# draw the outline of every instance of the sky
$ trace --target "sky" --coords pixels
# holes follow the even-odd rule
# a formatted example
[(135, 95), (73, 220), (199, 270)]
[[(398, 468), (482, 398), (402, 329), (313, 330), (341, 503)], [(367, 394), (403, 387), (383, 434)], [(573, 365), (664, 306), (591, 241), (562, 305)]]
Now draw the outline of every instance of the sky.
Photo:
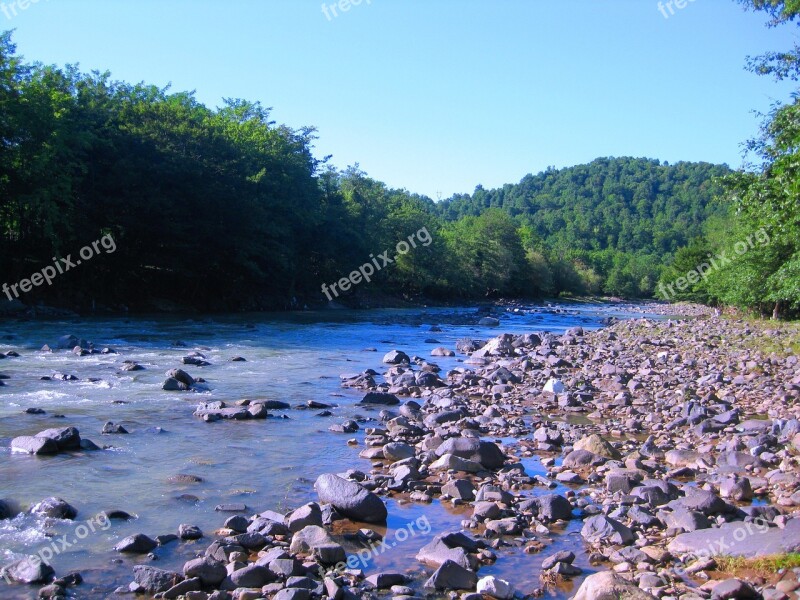
[(167, 86), (174, 91), (195, 91), (198, 100), (215, 108), (226, 98), (244, 98), (271, 107), (274, 120), (294, 128), (313, 126), (318, 130), (314, 153), (342, 169), (357, 162), (371, 177), (436, 199), (519, 181), (526, 174), (585, 163), (601, 156), (630, 156), (742, 165), (742, 143), (757, 133), (760, 120), (754, 111), (766, 112), (774, 102), (788, 100), (792, 86), (745, 71), (745, 56), (791, 47), (797, 40), (798, 27), (765, 28), (765, 15), (747, 12), (734, 0), (663, 0), (624, 0), (360, 0), (202, 0), (0, 0), (0, 30), (14, 29), (18, 52), (28, 60), (52, 64), (79, 64), (82, 70), (110, 71), (113, 79)]

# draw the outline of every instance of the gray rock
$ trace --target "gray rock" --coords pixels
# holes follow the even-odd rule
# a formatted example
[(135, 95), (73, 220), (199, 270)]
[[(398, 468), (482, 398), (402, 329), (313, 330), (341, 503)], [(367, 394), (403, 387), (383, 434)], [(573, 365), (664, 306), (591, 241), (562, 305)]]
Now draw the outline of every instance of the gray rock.
[(12, 440), (11, 445), (12, 451), (37, 455), (57, 454), (59, 451), (57, 443), (53, 439), (28, 436), (20, 436)]
[(572, 510), (572, 506), (566, 498), (557, 494), (549, 494), (523, 501), (519, 506), (520, 510), (525, 511), (531, 510), (539, 518), (545, 521), (568, 520), (573, 519)]
[(184, 575), (188, 578), (199, 578), (204, 586), (217, 586), (226, 578), (227, 574), (225, 564), (209, 557), (203, 557), (187, 561), (183, 568)]
[(42, 562), (38, 556), (30, 556), (5, 567), (0, 570), (0, 577), (5, 578), (11, 581), (24, 584), (47, 583), (53, 580), (55, 573), (52, 567)]
[(156, 541), (149, 537), (143, 534), (136, 534), (126, 537), (114, 546), (114, 550), (121, 553), (142, 554), (146, 554), (155, 549), (158, 545)]
[(178, 537), (183, 540), (197, 540), (203, 538), (203, 533), (199, 527), (187, 524), (180, 524), (178, 531)]
[(369, 392), (361, 399), (360, 404), (367, 405), (378, 405), (391, 406), (398, 405), (401, 403), (397, 396), (393, 394), (382, 392)]
[(344, 479), (333, 474), (323, 474), (317, 480), (314, 486), (321, 502), (333, 505), (340, 514), (354, 520), (372, 523), (380, 523), (385, 522), (388, 514), (385, 504), (377, 495), (367, 490), (357, 483)]
[(402, 442), (392, 442), (383, 446), (384, 459), (394, 462), (404, 460), (415, 456), (415, 451), (414, 447)]
[(31, 513), (41, 515), (49, 518), (73, 520), (77, 515), (77, 510), (63, 499), (56, 497), (49, 497), (34, 505), (31, 509)]
[(36, 434), (36, 438), (45, 438), (53, 440), (56, 444), (59, 451), (75, 450), (80, 449), (81, 438), (77, 429), (73, 427), (68, 427), (64, 428), (56, 428), (48, 429)]
[(202, 588), (202, 581), (198, 578), (193, 578), (191, 579), (187, 579), (168, 589), (167, 591), (163, 592), (163, 597), (168, 600), (174, 600), (191, 592), (199, 592)]
[(4, 500), (0, 500), (0, 520), (8, 519), (13, 518), (14, 512), (10, 504)]
[(382, 572), (368, 577), (364, 580), (373, 588), (378, 589), (388, 589), (396, 585), (401, 585), (407, 582), (406, 576), (400, 573), (394, 573)]
[(750, 583), (738, 579), (732, 578), (723, 581), (715, 586), (712, 591), (712, 600), (760, 600), (763, 598)]
[(185, 579), (180, 574), (144, 565), (136, 565), (133, 567), (134, 573), (134, 581), (145, 591), (151, 594), (165, 592)]
[(275, 577), (268, 568), (254, 564), (250, 564), (230, 574), (229, 578), (235, 587), (258, 588), (274, 580)]
[(625, 545), (633, 541), (634, 537), (632, 531), (627, 527), (615, 519), (600, 514), (589, 518), (584, 523), (581, 533), (582, 537), (588, 542), (595, 543)]
[(476, 587), (478, 579), (476, 574), (453, 561), (447, 560), (442, 564), (426, 582), (423, 587), (436, 590), (471, 590)]
[(322, 512), (318, 503), (309, 503), (297, 509), (286, 517), (286, 524), (291, 532), (295, 533), (303, 529), (308, 526), (313, 525), (321, 527), (323, 525)]
[(555, 566), (558, 563), (572, 564), (576, 557), (574, 553), (569, 551), (560, 551), (555, 554), (550, 556), (543, 560), (541, 569), (548, 570)]
[[(298, 554), (322, 556), (327, 559), (327, 564), (334, 564), (346, 560), (346, 555), (344, 549), (330, 536), (326, 530), (321, 527), (312, 525), (306, 527), (293, 535), (289, 551), (293, 554)], [(334, 558), (339, 560), (332, 560)]]
[(311, 596), (311, 591), (304, 588), (286, 588), (279, 591), (272, 596), (272, 600), (310, 600)]
[(800, 551), (800, 519), (790, 519), (783, 529), (766, 527), (763, 523), (749, 522), (735, 522), (727, 523), (718, 528), (707, 529), (679, 535), (670, 542), (667, 548), (673, 554), (691, 553), (700, 556), (710, 556), (722, 554), (747, 558), (752, 558), (762, 555), (773, 555), (791, 553)]
[(642, 590), (633, 583), (610, 571), (602, 571), (586, 578), (572, 600), (657, 600), (656, 597)]
[(451, 497), (465, 501), (472, 501), (475, 497), (475, 488), (471, 481), (467, 479), (456, 479), (450, 481), (442, 487), (442, 494), (445, 494)]
[(397, 350), (392, 350), (386, 354), (383, 358), (382, 362), (386, 364), (395, 364), (409, 363), (411, 362), (409, 356), (405, 353), (401, 351)]

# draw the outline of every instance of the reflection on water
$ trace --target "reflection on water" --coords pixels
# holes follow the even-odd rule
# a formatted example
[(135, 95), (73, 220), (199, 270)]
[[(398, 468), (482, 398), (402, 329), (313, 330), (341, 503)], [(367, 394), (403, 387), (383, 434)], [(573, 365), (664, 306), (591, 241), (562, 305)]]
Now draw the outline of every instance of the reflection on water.
[[(341, 435), (327, 431), (331, 423), (358, 416), (374, 420), (378, 413), (355, 406), (362, 394), (339, 387), (339, 374), (380, 367), (382, 354), (394, 348), (427, 357), (435, 344), (453, 347), (459, 338), (488, 339), (500, 332), (561, 331), (572, 326), (596, 327), (613, 312), (607, 306), (587, 305), (561, 312), (544, 310), (507, 315), (499, 329), (447, 323), (453, 313), (463, 322), (467, 309), (394, 310), (216, 317), (212, 320), (157, 318), (0, 323), (0, 351), (17, 350), (22, 357), (0, 361), (0, 372), (10, 377), (0, 389), (0, 498), (12, 500), (22, 510), (48, 496), (60, 496), (79, 509), (77, 522), (42, 523), (28, 516), (0, 523), (0, 559), (4, 563), (37, 550), (45, 535), (61, 536), (101, 511), (124, 510), (138, 517), (128, 522), (115, 522), (111, 529), (94, 533), (52, 560), (58, 575), (78, 568), (87, 582), (81, 589), (81, 597), (101, 597), (116, 586), (129, 583), (134, 559), (117, 557), (110, 549), (123, 537), (140, 532), (153, 536), (175, 532), (181, 523), (197, 524), (209, 537), (198, 543), (173, 543), (157, 550), (159, 568), (179, 569), (187, 558), (203, 549), (226, 516), (214, 510), (219, 503), (246, 503), (249, 512), (293, 507), (314, 499), (311, 482), (321, 473), (370, 466), (356, 456), (360, 448), (345, 445), (348, 438), (363, 440), (363, 434)], [(205, 423), (191, 415), (199, 402), (218, 400), (233, 402), (244, 399), (281, 400), (295, 407), (313, 400), (333, 405), (331, 417), (317, 416), (318, 410), (275, 411), (267, 421)], [(49, 458), (10, 454), (10, 439), (20, 435), (32, 435), (46, 428), (76, 426), (83, 437), (109, 449), (99, 452), (72, 452)], [(461, 516), (441, 504), (421, 505), (390, 503), (389, 531), (426, 514), (435, 530), (460, 528)], [(165, 370), (181, 366), (181, 358), (193, 350), (201, 351), (212, 366), (182, 368), (208, 381), (209, 391), (201, 393), (162, 392)], [(422, 569), (413, 557), (425, 541), (411, 538), (385, 554), (372, 558), (368, 568)], [(67, 351), (44, 353), (39, 349), (68, 333), (117, 350), (118, 354), (78, 357)], [(537, 556), (508, 555), (486, 570), (514, 580), (536, 578)], [(100, 435), (107, 420), (124, 426), (129, 435)], [(79, 377), (73, 382), (40, 380), (56, 371)], [(138, 361), (146, 370), (127, 373), (119, 369), (125, 360)], [(461, 364), (456, 357), (434, 359), (445, 371)], [(197, 483), (175, 483), (170, 479), (180, 474), (197, 476)], [(43, 415), (24, 414), (25, 408), (43, 408)], [(1, 582), (2, 598), (12, 597), (12, 591)], [(29, 591), (13, 588), (18, 597), (34, 597)], [(430, 325), (441, 325), (442, 331), (430, 333)], [(234, 356), (243, 356), (247, 362), (230, 362)]]

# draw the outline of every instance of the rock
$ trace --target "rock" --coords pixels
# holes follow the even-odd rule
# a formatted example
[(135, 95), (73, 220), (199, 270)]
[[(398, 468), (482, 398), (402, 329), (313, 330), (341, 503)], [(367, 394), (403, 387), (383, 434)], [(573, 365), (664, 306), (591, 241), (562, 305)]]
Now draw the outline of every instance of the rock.
[(460, 472), (477, 473), (485, 469), (480, 463), (479, 463), (458, 457), (452, 454), (445, 454), (429, 466), (430, 470), (452, 470)]
[(34, 505), (31, 509), (31, 513), (41, 515), (50, 518), (72, 520), (77, 516), (77, 510), (61, 498), (55, 497), (49, 497)]
[(167, 391), (188, 391), (190, 387), (174, 378), (167, 378), (162, 385), (162, 390)]
[(325, 559), (325, 564), (335, 564), (346, 560), (346, 555), (344, 550), (328, 533), (324, 528), (312, 525), (306, 527), (293, 535), (289, 551), (293, 554), (315, 555)]
[(425, 588), (440, 590), (471, 590), (475, 588), (477, 584), (477, 575), (472, 571), (467, 569), (451, 560), (446, 560), (424, 584)]
[(397, 396), (393, 394), (382, 392), (369, 392), (361, 399), (360, 404), (369, 405), (378, 405), (391, 406), (398, 405), (401, 403)]
[(134, 573), (134, 581), (145, 591), (151, 594), (165, 592), (177, 584), (183, 581), (184, 578), (180, 574), (144, 565), (136, 565), (133, 567)]
[(440, 357), (451, 357), (455, 356), (455, 352), (449, 349), (442, 347), (436, 347), (431, 352), (431, 356)]
[(538, 518), (545, 521), (569, 520), (572, 519), (572, 506), (566, 498), (560, 495), (554, 494), (549, 494), (523, 501), (519, 506), (520, 510), (524, 512), (529, 510), (535, 513)]
[(383, 572), (367, 577), (365, 580), (371, 587), (379, 590), (388, 589), (394, 586), (404, 584), (406, 581), (406, 576), (400, 573), (389, 573)]
[(691, 553), (698, 556), (711, 556), (722, 554), (747, 558), (752, 558), (763, 555), (773, 555), (800, 552), (800, 519), (796, 518), (788, 521), (783, 529), (767, 526), (763, 523), (754, 521), (725, 523), (718, 528), (706, 529), (679, 535), (670, 542), (667, 548), (673, 554)]
[(385, 459), (394, 462), (404, 460), (415, 456), (415, 451), (414, 447), (402, 442), (392, 442), (383, 446), (383, 454)]
[(514, 597), (515, 590), (512, 584), (508, 582), (492, 576), (488, 576), (480, 579), (477, 584), (477, 593), (485, 595), (500, 600), (509, 600)]
[(168, 600), (175, 600), (183, 596), (188, 600), (189, 598), (188, 594), (191, 592), (199, 592), (202, 588), (202, 581), (198, 578), (191, 578), (183, 581), (168, 589), (167, 591), (163, 592), (163, 597)]
[(45, 563), (37, 556), (30, 556), (5, 567), (0, 570), (0, 577), (5, 578), (13, 582), (24, 584), (48, 583), (53, 580), (55, 573), (52, 567)]
[(502, 467), (505, 461), (505, 456), (497, 445), (491, 442), (482, 441), (477, 438), (465, 437), (455, 437), (448, 439), (436, 449), (436, 454), (441, 457), (445, 455), (449, 454), (478, 463), (488, 469), (493, 470)]
[(323, 524), (322, 512), (318, 504), (313, 502), (299, 508), (286, 517), (286, 524), (291, 532), (295, 533), (309, 526), (313, 525), (321, 527)]
[(411, 362), (409, 356), (405, 353), (401, 351), (397, 350), (393, 350), (386, 354), (383, 358), (382, 362), (386, 364), (394, 364), (394, 365)]
[(450, 541), (450, 544), (447, 543), (448, 536), (440, 534), (436, 536), (433, 540), (421, 548), (416, 555), (417, 560), (427, 565), (437, 567), (442, 566), (446, 561), (451, 561), (467, 569), (471, 569), (475, 565), (468, 555), (467, 549), (457, 545)]
[(188, 561), (184, 564), (183, 571), (185, 577), (190, 578), (199, 578), (204, 586), (218, 586), (227, 576), (227, 572), (224, 564), (209, 557), (203, 557)]
[(620, 453), (604, 439), (600, 435), (592, 434), (576, 442), (574, 446), (574, 450), (584, 450), (600, 456), (614, 460), (621, 459)]
[(274, 575), (270, 572), (268, 568), (254, 564), (250, 564), (231, 573), (229, 577), (234, 586), (238, 588), (242, 587), (247, 588), (259, 588), (275, 579)]
[(556, 564), (561, 563), (572, 564), (576, 557), (574, 553), (569, 551), (560, 551), (544, 559), (541, 566), (543, 570), (548, 570), (554, 567)]
[(53, 439), (28, 436), (20, 436), (12, 440), (11, 445), (12, 452), (26, 453), (34, 455), (40, 455), (57, 454), (59, 451), (57, 443)]
[(73, 427), (68, 427), (64, 428), (58, 428), (48, 429), (36, 434), (36, 438), (45, 438), (53, 440), (56, 444), (59, 451), (75, 450), (80, 449), (81, 438), (77, 429)]
[(581, 533), (582, 537), (589, 543), (597, 543), (623, 545), (628, 544), (634, 540), (633, 532), (627, 527), (618, 521), (605, 515), (600, 514), (589, 518), (584, 523)]
[(197, 540), (203, 538), (203, 532), (199, 527), (187, 524), (180, 524), (178, 531), (178, 537), (183, 540)]
[(181, 369), (171, 369), (165, 373), (167, 378), (176, 380), (184, 385), (188, 388), (193, 386), (197, 381), (192, 377), (185, 371)]
[(333, 474), (323, 474), (316, 481), (314, 486), (321, 502), (333, 505), (339, 513), (353, 520), (371, 523), (384, 523), (388, 515), (386, 507), (382, 500), (375, 494), (367, 490), (357, 483), (344, 479)]
[(3, 520), (13, 518), (14, 514), (14, 511), (11, 506), (7, 501), (0, 499), (0, 520)]
[(610, 571), (603, 571), (587, 577), (571, 600), (657, 600), (656, 597), (642, 590), (633, 583)]
[(122, 425), (111, 422), (106, 422), (102, 429), (101, 434), (127, 434), (129, 433)]
[(126, 537), (114, 546), (114, 550), (121, 553), (142, 554), (146, 554), (155, 549), (158, 545), (156, 541), (143, 534), (137, 534)]
[(722, 581), (712, 589), (712, 600), (762, 600), (762, 595), (756, 591), (754, 587), (747, 582), (734, 578)]
[(499, 327), (500, 323), (499, 319), (492, 317), (484, 317), (479, 320), (478, 325), (488, 327)]
[(442, 487), (442, 493), (454, 498), (468, 502), (474, 500), (475, 496), (475, 489), (472, 483), (467, 479), (458, 479), (450, 481)]
[(311, 596), (311, 591), (303, 588), (286, 588), (280, 590), (272, 596), (272, 600), (310, 600)]

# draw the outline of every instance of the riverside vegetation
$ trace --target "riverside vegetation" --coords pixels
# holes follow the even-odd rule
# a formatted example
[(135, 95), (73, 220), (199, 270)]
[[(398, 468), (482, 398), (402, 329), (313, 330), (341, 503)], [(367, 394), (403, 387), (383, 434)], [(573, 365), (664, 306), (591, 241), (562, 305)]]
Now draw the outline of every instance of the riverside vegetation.
[[(794, 315), (800, 301), (800, 214), (796, 197), (799, 101), (776, 107), (750, 148), (763, 163), (743, 172), (708, 163), (667, 163), (643, 158), (601, 158), (589, 164), (525, 176), (518, 184), (451, 197), (441, 202), (378, 182), (355, 166), (339, 171), (313, 155), (314, 129), (276, 125), (263, 105), (243, 100), (226, 100), (220, 108), (205, 107), (190, 94), (111, 80), (109, 73), (81, 73), (77, 68), (28, 64), (18, 55), (9, 32), (0, 36), (0, 274), (9, 286), (93, 240), (108, 235), (117, 242), (120, 252), (64, 277), (57, 289), (39, 288), (21, 298), (25, 303), (56, 302), (77, 309), (105, 307), (139, 310), (190, 308), (222, 311), (323, 305), (322, 283), (341, 280), (369, 258), (424, 228), (434, 237), (432, 246), (407, 254), (365, 286), (340, 300), (358, 302), (358, 295), (382, 292), (397, 298), (461, 299), (599, 294), (647, 298), (714, 256), (763, 229), (771, 244), (685, 288), (674, 298), (729, 304), (782, 315)], [(790, 51), (753, 59), (752, 70), (782, 78), (797, 77), (797, 56)], [(741, 3), (769, 13), (775, 23), (795, 22), (798, 13), (791, 3), (755, 0)]]

